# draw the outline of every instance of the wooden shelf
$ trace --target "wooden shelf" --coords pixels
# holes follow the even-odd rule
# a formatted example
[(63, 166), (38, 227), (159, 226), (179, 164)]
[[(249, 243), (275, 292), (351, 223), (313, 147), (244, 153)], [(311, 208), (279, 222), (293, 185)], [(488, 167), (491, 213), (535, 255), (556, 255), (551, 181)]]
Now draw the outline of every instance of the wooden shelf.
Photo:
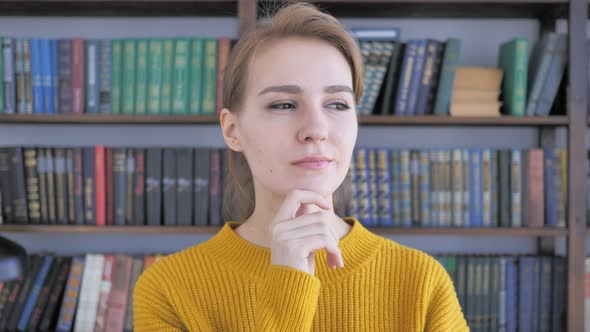
[[(423, 17), (432, 18), (541, 18), (546, 19), (567, 17), (568, 11), (568, 0), (562, 0), (431, 0), (369, 0), (365, 1), (345, 0), (305, 0), (317, 4), (323, 9), (338, 17), (370, 17), (419, 18)], [(270, 2), (264, 0), (258, 2)]]
[[(74, 225), (15, 225), (5, 224), (0, 226), (0, 232), (17, 233), (72, 233), (95, 234), (197, 234), (208, 234), (213, 235), (219, 231), (221, 227), (207, 226), (97, 226)], [(506, 236), (529, 237), (558, 237), (567, 235), (567, 230), (562, 228), (407, 228), (369, 227), (368, 229), (376, 234), (385, 235), (399, 235), (470, 236)]]
[[(88, 114), (78, 115), (19, 114), (0, 114), (0, 123), (41, 124), (70, 124), (74, 123), (81, 124), (159, 124), (218, 124), (218, 117), (213, 115), (209, 116), (197, 115), (120, 115), (101, 114), (93, 115)], [(385, 125), (408, 126), (567, 126), (568, 120), (567, 116), (534, 117), (511, 117), (507, 116), (499, 117), (461, 117), (439, 116), (359, 116), (360, 125)]]
[(224, 16), (237, 17), (238, 7), (238, 0), (142, 0), (138, 1), (126, 0), (54, 0), (1, 0), (0, 5), (0, 15), (5, 16)]

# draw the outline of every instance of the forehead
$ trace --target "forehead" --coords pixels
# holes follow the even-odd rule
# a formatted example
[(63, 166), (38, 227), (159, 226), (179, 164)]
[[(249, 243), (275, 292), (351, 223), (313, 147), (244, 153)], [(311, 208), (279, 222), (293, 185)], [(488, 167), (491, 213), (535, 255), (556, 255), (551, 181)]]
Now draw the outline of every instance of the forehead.
[(352, 87), (352, 75), (350, 67), (345, 58), (338, 49), (327, 42), (318, 39), (299, 37), (291, 37), (268, 41), (258, 48), (249, 66), (248, 75), (248, 86), (259, 89), (270, 85), (293, 84), (298, 85), (305, 89), (305, 87), (313, 88), (318, 87), (322, 88), (329, 85), (346, 85)]

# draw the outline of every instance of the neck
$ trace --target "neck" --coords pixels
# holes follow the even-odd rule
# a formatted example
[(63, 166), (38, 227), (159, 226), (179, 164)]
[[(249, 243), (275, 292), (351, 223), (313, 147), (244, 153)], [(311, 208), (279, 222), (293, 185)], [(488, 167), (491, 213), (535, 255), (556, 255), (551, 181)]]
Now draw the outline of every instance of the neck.
[[(285, 196), (272, 193), (267, 191), (259, 190), (255, 190), (255, 207), (252, 215), (248, 218), (236, 229), (236, 233), (250, 242), (262, 247), (270, 248), (272, 237), (269, 228), (274, 217), (284, 201)], [(339, 219), (340, 221), (337, 225), (333, 225), (339, 240), (349, 232), (350, 225)], [(305, 204), (300, 207), (296, 214), (297, 216), (317, 212), (320, 208), (313, 204)], [(327, 198), (332, 201), (331, 195)]]

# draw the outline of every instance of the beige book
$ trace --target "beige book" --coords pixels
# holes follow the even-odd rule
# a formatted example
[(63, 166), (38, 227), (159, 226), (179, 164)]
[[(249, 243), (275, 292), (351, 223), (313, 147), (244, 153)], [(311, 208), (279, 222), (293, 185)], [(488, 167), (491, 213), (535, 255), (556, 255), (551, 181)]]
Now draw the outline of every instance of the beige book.
[(500, 91), (503, 72), (501, 69), (488, 67), (457, 67), (453, 89), (459, 89), (489, 90)]
[(500, 111), (501, 102), (496, 102), (494, 103), (451, 103), (450, 110), (451, 116), (491, 117), (497, 117), (501, 116)]
[(500, 91), (496, 90), (483, 90), (461, 89), (456, 89), (452, 92), (451, 103), (496, 103), (499, 99)]

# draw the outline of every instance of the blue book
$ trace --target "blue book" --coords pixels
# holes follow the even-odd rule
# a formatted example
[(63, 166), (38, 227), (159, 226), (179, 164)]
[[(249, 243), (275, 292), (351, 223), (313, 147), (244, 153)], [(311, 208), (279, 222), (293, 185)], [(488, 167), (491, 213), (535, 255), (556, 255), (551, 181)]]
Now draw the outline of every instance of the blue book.
[(50, 42), (50, 57), (51, 61), (50, 72), (50, 86), (49, 91), (51, 98), (50, 104), (52, 104), (51, 113), (58, 113), (59, 107), (59, 67), (58, 60), (59, 62), (57, 40), (53, 39)]
[(463, 166), (463, 181), (462, 204), (463, 208), (462, 225), (464, 227), (468, 227), (470, 224), (470, 207), (471, 209), (470, 200), (470, 165), (470, 154), (469, 149), (463, 149), (462, 154)]
[(505, 311), (507, 327), (505, 332), (515, 332), (517, 331), (519, 315), (518, 299), (519, 283), (518, 285), (519, 266), (517, 257), (506, 257), (506, 306)]
[(355, 156), (356, 160), (355, 166), (356, 165), (357, 182), (358, 186), (357, 186), (359, 202), (359, 219), (363, 225), (369, 225), (371, 222), (370, 218), (371, 218), (370, 212), (371, 210), (369, 192), (370, 188), (368, 162), (368, 154), (366, 148), (360, 148), (356, 150)]
[(410, 151), (407, 149), (402, 149), (400, 152), (400, 187), (401, 215), (401, 227), (411, 227), (412, 225), (411, 183), (410, 156)]
[(394, 226), (401, 227), (402, 224), (401, 219), (401, 205), (402, 207), (401, 198), (401, 174), (400, 151), (396, 149), (391, 151), (392, 166), (393, 170), (392, 189), (392, 198), (393, 220)]
[(378, 197), (378, 209), (379, 213), (378, 224), (386, 227), (393, 226), (392, 211), (392, 203), (391, 198), (392, 194), (391, 185), (391, 160), (388, 149), (384, 148), (376, 149), (377, 159), (377, 175)]
[(31, 48), (30, 52), (31, 62), (32, 89), (33, 109), (33, 113), (39, 113), (37, 114), (45, 113), (44, 109), (45, 109), (44, 103), (42, 79), (42, 63), (41, 44), (40, 40), (35, 38), (30, 41)]
[(544, 192), (545, 208), (545, 218), (546, 226), (551, 227), (556, 227), (557, 223), (557, 219), (555, 193), (556, 190), (555, 185), (555, 168), (553, 164), (556, 159), (555, 149), (549, 148), (544, 150), (543, 156), (544, 160), (544, 184), (545, 188)]
[(428, 152), (429, 156), (430, 170), (430, 201), (430, 226), (435, 227), (441, 226), (439, 221), (440, 213), (439, 191), (440, 189), (438, 185), (441, 174), (438, 170), (440, 169), (439, 164), (438, 157), (439, 149), (430, 149)]
[(541, 266), (540, 281), (539, 304), (538, 327), (540, 332), (551, 332), (551, 313), (552, 307), (551, 303), (552, 289), (552, 257), (541, 257), (540, 260)]
[(535, 46), (529, 64), (528, 81), (530, 82), (527, 100), (526, 116), (534, 116), (540, 99), (543, 86), (546, 80), (552, 57), (556, 47), (558, 38), (558, 33), (545, 33), (540, 40)]
[(43, 97), (44, 113), (54, 113), (53, 106), (53, 100), (51, 92), (51, 52), (50, 43), (49, 39), (43, 38), (45, 39), (41, 39), (41, 82), (43, 93)]
[(438, 59), (442, 46), (442, 42), (432, 39), (427, 39), (426, 53), (426, 57), (424, 65), (423, 73), (420, 77), (418, 85), (418, 95), (415, 108), (415, 114), (420, 115), (428, 114), (428, 109), (430, 96), (433, 95), (431, 90), (434, 88), (434, 84), (436, 68), (440, 60)]
[(518, 319), (518, 332), (535, 332), (532, 321), (536, 320), (534, 303), (535, 283), (535, 257), (522, 257), (520, 260), (519, 272), (518, 309), (519, 316)]
[(565, 259), (562, 257), (553, 257), (552, 284), (552, 306), (551, 310), (552, 316), (551, 321), (552, 331), (566, 331), (563, 322), (565, 322), (565, 286), (566, 282), (565, 271)]
[(511, 170), (510, 177), (511, 199), (511, 227), (522, 227), (522, 193), (523, 183), (522, 160), (522, 151), (519, 149), (511, 149)]
[(426, 227), (430, 227), (432, 223), (431, 224), (430, 193), (431, 188), (430, 175), (430, 155), (428, 149), (422, 149), (419, 153), (419, 163), (420, 191), (420, 222), (421, 226)]
[(552, 106), (559, 89), (560, 84), (565, 72), (566, 66), (568, 60), (567, 37), (565, 34), (559, 34), (555, 50), (552, 57), (550, 66), (547, 75), (535, 113), (538, 116), (545, 116), (549, 115)]
[(407, 41), (401, 68), (400, 75), (396, 97), (396, 100), (394, 112), (395, 115), (407, 115), (409, 110), (409, 98), (410, 88), (414, 64), (416, 60), (418, 45), (418, 40), (413, 39)]
[(424, 71), (425, 61), (426, 63), (427, 39), (419, 39), (417, 43), (416, 55), (414, 65), (412, 70), (411, 77), (406, 113), (410, 115), (416, 115), (416, 108), (420, 87), (420, 85)]
[(34, 280), (33, 285), (28, 295), (28, 297), (25, 303), (25, 306), (19, 320), (18, 325), (18, 331), (25, 331), (35, 305), (37, 301), (42, 287), (49, 270), (53, 261), (53, 257), (49, 255), (43, 256), (43, 261), (39, 271)]
[(482, 201), (483, 195), (482, 180), (483, 176), (482, 167), (482, 150), (478, 148), (470, 150), (469, 154), (470, 164), (469, 170), (470, 180), (469, 192), (470, 208), (470, 227), (482, 227)]

